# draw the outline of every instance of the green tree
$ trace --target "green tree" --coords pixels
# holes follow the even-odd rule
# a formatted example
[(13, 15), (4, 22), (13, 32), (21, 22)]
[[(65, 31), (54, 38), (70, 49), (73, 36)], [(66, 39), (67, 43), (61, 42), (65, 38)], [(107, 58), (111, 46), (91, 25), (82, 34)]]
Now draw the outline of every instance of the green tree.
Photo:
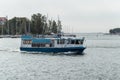
[(35, 33), (39, 34), (43, 34), (44, 32), (44, 27), (46, 27), (46, 17), (39, 13), (37, 14), (33, 14), (31, 18), (32, 26), (31, 25), (32, 29), (32, 33), (35, 34)]
[(57, 33), (61, 33), (62, 27), (61, 22), (58, 18), (57, 29)]
[(9, 31), (11, 32), (8, 32), (12, 35), (21, 34), (27, 34), (28, 30), (29, 23), (28, 25), (29, 21), (30, 20), (25, 17), (15, 17), (9, 20)]
[(0, 32), (1, 34), (3, 29), (4, 31), (3, 30), (4, 34), (16, 35), (27, 34), (29, 33), (34, 34), (43, 34), (56, 33), (60, 33), (62, 28), (61, 22), (59, 19), (57, 22), (54, 20), (47, 20), (47, 17), (46, 16), (39, 13), (35, 14), (34, 13), (31, 17), (31, 20), (27, 19), (29, 18), (23, 17), (15, 17), (7, 21), (5, 25), (4, 24), (4, 29), (2, 28), (3, 26), (1, 27), (0, 28)]
[(16, 23), (16, 17), (15, 17), (9, 20), (9, 30), (11, 35), (15, 35), (16, 33), (16, 27), (15, 29)]
[(52, 31), (53, 33), (57, 33), (57, 27), (58, 27), (56, 22), (54, 21), (56, 20), (53, 20), (52, 25)]

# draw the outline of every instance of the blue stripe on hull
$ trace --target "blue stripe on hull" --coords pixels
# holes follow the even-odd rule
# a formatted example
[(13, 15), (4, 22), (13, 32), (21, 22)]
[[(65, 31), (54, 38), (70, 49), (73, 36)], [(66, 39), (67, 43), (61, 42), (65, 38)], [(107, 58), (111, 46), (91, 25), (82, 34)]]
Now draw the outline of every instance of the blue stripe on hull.
[(70, 52), (68, 51), (72, 52), (75, 52), (82, 53), (85, 48), (86, 47), (76, 47), (62, 48), (26, 48), (20, 47), (20, 50), (23, 51), (37, 52), (52, 52), (56, 53), (61, 52)]

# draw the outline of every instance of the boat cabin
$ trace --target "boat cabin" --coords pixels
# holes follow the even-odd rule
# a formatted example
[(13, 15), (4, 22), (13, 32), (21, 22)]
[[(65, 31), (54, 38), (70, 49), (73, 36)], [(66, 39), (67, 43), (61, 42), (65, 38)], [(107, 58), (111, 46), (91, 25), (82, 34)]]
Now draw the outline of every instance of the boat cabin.
[(31, 47), (35, 48), (42, 47), (78, 47), (82, 45), (84, 40), (85, 39), (73, 38), (63, 38), (65, 37), (61, 38), (33, 38), (30, 36), (23, 36), (21, 42), (21, 47)]

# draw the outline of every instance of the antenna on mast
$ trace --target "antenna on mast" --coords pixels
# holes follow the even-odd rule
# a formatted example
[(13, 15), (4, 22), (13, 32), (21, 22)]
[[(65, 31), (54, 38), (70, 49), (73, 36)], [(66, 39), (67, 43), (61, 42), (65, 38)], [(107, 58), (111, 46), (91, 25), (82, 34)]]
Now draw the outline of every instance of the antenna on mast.
[(9, 23), (8, 16), (6, 16), (7, 22), (8, 34), (8, 36), (10, 31), (9, 30)]
[(61, 25), (62, 27), (60, 19), (59, 18), (59, 14), (58, 16), (58, 20), (57, 24), (58, 24), (57, 32), (60, 33), (61, 33), (61, 28), (62, 30)]

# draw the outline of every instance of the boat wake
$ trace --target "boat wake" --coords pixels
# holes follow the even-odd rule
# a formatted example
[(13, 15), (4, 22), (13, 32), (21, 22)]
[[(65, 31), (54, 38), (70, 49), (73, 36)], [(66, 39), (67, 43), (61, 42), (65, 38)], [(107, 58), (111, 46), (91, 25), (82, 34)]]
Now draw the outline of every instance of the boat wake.
[(49, 55), (53, 55), (51, 56), (55, 55), (53, 56), (58, 55), (70, 55), (68, 56), (72, 55), (70, 56), (75, 55), (84, 55), (86, 53), (83, 52), (82, 54), (78, 54), (74, 52), (62, 52), (56, 53), (50, 52), (52, 53), (40, 52), (30, 52), (24, 51), (20, 51), (20, 53), (25, 54), (36, 54)]
[(20, 50), (18, 49), (0, 49), (1, 52), (20, 52)]

